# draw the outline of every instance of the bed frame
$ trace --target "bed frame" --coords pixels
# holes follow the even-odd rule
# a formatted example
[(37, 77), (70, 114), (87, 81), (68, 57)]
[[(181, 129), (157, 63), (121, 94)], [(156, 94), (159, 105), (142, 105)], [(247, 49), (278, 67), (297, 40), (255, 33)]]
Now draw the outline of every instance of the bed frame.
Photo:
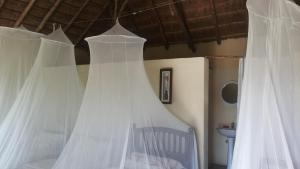
[(178, 161), (187, 169), (193, 169), (194, 164), (191, 161), (196, 160), (194, 156), (195, 146), (194, 129), (190, 128), (187, 132), (170, 128), (160, 127), (149, 127), (137, 128), (134, 123), (132, 126), (130, 137), (128, 141), (128, 149), (127, 153), (132, 153), (134, 152), (145, 153), (145, 150), (147, 154), (157, 156), (170, 158)]

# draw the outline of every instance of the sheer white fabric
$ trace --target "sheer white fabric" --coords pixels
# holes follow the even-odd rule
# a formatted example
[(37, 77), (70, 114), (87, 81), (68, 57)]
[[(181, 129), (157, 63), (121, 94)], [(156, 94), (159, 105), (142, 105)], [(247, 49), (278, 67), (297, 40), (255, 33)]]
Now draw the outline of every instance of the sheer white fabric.
[(47, 165), (54, 159), (58, 157), (70, 135), (76, 120), (81, 102), (82, 96), (82, 89), (76, 68), (74, 52), (74, 47), (69, 41), (55, 41), (55, 39), (67, 39), (60, 28), (47, 38), (42, 38), (41, 43), (35, 63), (24, 85), (3, 122), (0, 129), (0, 169), (32, 169), (31, 166), (37, 163)]
[[(138, 37), (124, 29), (121, 25), (116, 24), (113, 28), (98, 36), (87, 38), (90, 47), (91, 57), (91, 62), (86, 90), (85, 94), (76, 125), (71, 137), (62, 154), (56, 163), (53, 169), (148, 169), (168, 169), (197, 168), (196, 152), (194, 136), (194, 132), (189, 132), (189, 126), (178, 120), (169, 112), (165, 108), (157, 98), (150, 85), (146, 76), (143, 64), (143, 46), (145, 39)], [(175, 134), (178, 132), (191, 133), (192, 139), (183, 138), (186, 144), (183, 143), (181, 136)], [(168, 136), (163, 135), (167, 131), (171, 131), (172, 128), (175, 131)], [(188, 149), (189, 145), (192, 149)]]
[[(239, 65), (238, 80), (238, 95), (237, 106), (237, 110), (240, 110), (241, 96), (242, 87), (244, 75), (244, 58), (240, 58), (239, 61)], [(238, 120), (239, 112), (236, 112), (238, 113), (237, 118)]]
[(36, 33), (24, 30), (5, 27), (0, 27), (0, 125), (14, 101), (30, 71), (37, 55), (40, 44), (40, 40), (41, 34)]
[(247, 5), (249, 13), (249, 27), (247, 57), (246, 58), (240, 110), (235, 150), (233, 164), (233, 169), (300, 169), (300, 131), (300, 111), (300, 78), (299, 74), (300, 70), (300, 50), (299, 46), (300, 42), (300, 8), (294, 2), (286, 0), (248, 0)]

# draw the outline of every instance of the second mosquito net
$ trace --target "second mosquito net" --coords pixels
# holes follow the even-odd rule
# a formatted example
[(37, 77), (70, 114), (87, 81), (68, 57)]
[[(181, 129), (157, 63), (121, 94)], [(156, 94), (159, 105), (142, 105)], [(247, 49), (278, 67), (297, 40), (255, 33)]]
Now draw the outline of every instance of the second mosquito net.
[[(0, 169), (30, 169), (34, 168), (45, 169), (51, 168), (55, 160), (59, 155), (68, 139), (75, 123), (81, 102), (82, 96), (82, 89), (80, 81), (78, 77), (75, 61), (74, 51), (74, 47), (65, 36), (60, 28), (47, 38), (42, 38), (37, 58), (31, 71), (23, 87), (3, 122), (0, 129)], [(59, 39), (60, 41), (54, 40)]]
[(91, 57), (91, 61), (88, 80), (85, 94), (78, 119), (71, 137), (62, 154), (55, 165), (54, 169), (143, 169), (151, 168), (166, 169), (188, 169), (197, 168), (196, 144), (193, 130), (187, 125), (180, 121), (175, 117), (163, 106), (154, 93), (149, 83), (144, 69), (143, 60), (143, 47), (145, 39), (136, 36), (125, 29), (120, 24), (116, 24), (115, 26), (103, 34), (95, 37), (87, 38), (90, 47)]
[(40, 38), (43, 34), (40, 34), (24, 30), (5, 27), (0, 27), (0, 124), (5, 117), (11, 106), (14, 102), (18, 93), (22, 87), (32, 67), (37, 55), (40, 44)]
[(237, 135), (233, 163), (233, 169), (300, 169), (300, 135), (299, 131), (300, 127), (300, 103), (300, 78), (299, 74), (300, 70), (300, 7), (290, 0), (248, 0), (247, 5), (249, 13), (249, 27), (247, 53), (244, 76), (242, 87), (241, 100), (239, 114)]

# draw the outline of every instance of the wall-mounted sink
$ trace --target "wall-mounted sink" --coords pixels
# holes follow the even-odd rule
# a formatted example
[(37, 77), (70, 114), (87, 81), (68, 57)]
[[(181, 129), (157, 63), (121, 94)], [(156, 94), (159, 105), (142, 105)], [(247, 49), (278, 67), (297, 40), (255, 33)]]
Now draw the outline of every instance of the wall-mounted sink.
[(226, 137), (227, 137), (228, 146), (227, 159), (227, 169), (231, 169), (232, 167), (232, 161), (234, 148), (236, 132), (236, 129), (230, 128), (217, 128), (217, 130), (219, 133), (220, 134)]
[(236, 130), (231, 128), (217, 128), (218, 132), (222, 135), (229, 138), (235, 138), (236, 134)]

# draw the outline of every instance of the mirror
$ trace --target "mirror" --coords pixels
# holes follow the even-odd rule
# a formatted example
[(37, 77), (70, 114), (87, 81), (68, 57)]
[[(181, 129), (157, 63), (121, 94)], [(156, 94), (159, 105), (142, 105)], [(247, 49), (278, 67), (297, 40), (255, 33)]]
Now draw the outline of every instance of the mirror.
[(226, 83), (222, 89), (222, 97), (225, 102), (229, 104), (235, 104), (237, 103), (238, 95), (238, 86), (237, 82), (233, 81), (229, 81), (231, 82)]

